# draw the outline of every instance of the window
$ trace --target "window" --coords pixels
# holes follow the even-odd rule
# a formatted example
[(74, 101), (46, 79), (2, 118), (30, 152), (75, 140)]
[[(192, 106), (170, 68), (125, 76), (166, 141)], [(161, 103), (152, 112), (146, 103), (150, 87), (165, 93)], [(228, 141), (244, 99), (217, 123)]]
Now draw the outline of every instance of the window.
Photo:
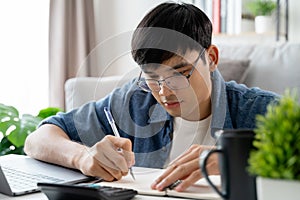
[(22, 114), (25, 113), (36, 115), (39, 110), (48, 106), (48, 32), (49, 10), (49, 0), (5, 0), (0, 2), (0, 27), (1, 25), (0, 37), (0, 103), (16, 107)]

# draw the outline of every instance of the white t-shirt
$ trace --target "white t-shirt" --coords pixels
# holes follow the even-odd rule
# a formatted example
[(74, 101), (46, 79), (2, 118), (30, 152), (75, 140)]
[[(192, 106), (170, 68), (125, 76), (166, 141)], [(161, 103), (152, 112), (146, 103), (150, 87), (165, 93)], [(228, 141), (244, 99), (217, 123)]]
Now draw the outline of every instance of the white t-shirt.
[(174, 129), (173, 136), (172, 145), (169, 158), (167, 164), (166, 162), (166, 166), (168, 163), (176, 158), (189, 148), (192, 144), (207, 145), (212, 146), (210, 145), (215, 145), (215, 140), (211, 135), (210, 126), (211, 118), (211, 114), (210, 116), (203, 120), (199, 121), (189, 121), (185, 120), (180, 117), (175, 117), (174, 120)]

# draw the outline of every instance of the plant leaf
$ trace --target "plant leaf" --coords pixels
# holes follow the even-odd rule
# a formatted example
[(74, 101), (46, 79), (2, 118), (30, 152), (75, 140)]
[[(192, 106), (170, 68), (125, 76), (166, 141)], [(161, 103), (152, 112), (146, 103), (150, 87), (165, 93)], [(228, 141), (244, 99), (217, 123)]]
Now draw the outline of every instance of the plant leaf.
[(17, 147), (19, 147), (23, 146), (26, 138), (29, 134), (35, 130), (42, 119), (39, 118), (28, 114), (24, 114), (21, 119), (20, 124), (15, 130), (10, 133), (7, 137), (10, 141), (11, 143)]
[(299, 98), (296, 90), (291, 91), (287, 90), (277, 104), (272, 104), (268, 105), (266, 115), (258, 115), (256, 119), (255, 139), (253, 145), (257, 148), (251, 152), (248, 162), (249, 164), (249, 172), (256, 175), (270, 178), (293, 179), (300, 180), (300, 104), (298, 100)]
[(18, 110), (14, 107), (5, 105), (0, 103), (0, 138), (2, 138), (0, 142), (0, 155), (4, 155), (12, 153), (20, 154), (24, 154), (23, 148), (26, 137), (31, 133), (35, 131), (41, 120), (52, 115), (53, 115), (62, 110), (58, 108), (51, 107), (43, 109), (40, 111), (38, 116), (34, 116), (29, 114), (25, 114), (20, 118)]
[(24, 146), (20, 147), (16, 147), (6, 138), (8, 137), (4, 137), (4, 139), (3, 137), (0, 143), (0, 156), (2, 156), (8, 154), (19, 154), (23, 155), (24, 154), (23, 147)]
[(48, 107), (50, 108), (46, 108), (39, 111), (38, 117), (42, 118), (43, 119), (44, 119), (50, 116), (57, 114), (58, 112), (62, 112), (63, 111), (59, 108), (53, 107)]
[(17, 109), (16, 108), (12, 106), (8, 106), (0, 103), (0, 114), (4, 114), (6, 116), (11, 115), (9, 116), (15, 117), (19, 117), (19, 113)]

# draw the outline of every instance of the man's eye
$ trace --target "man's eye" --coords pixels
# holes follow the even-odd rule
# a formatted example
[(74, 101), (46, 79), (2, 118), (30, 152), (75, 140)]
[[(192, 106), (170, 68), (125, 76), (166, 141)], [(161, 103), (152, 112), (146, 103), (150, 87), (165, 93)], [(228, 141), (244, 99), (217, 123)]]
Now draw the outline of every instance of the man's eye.
[(181, 72), (181, 74), (185, 74), (189, 72), (191, 70), (185, 70)]
[(188, 74), (190, 72), (190, 68), (189, 70), (184, 70), (178, 73), (181, 75), (185, 75), (184, 76)]
[(182, 72), (175, 72), (174, 71), (173, 76), (179, 76), (183, 75)]
[(188, 73), (192, 70), (192, 66), (188, 65), (184, 66), (186, 67), (181, 68), (179, 72), (178, 73), (178, 74), (182, 75), (186, 76), (184, 75), (188, 75)]

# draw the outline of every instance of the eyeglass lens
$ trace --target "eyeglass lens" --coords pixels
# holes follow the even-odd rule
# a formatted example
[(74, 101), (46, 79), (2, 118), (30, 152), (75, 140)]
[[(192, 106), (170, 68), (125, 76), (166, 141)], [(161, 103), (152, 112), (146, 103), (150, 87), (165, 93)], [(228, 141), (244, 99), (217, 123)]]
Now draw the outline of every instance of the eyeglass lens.
[(189, 82), (187, 78), (184, 76), (173, 76), (168, 78), (167, 78), (164, 80), (159, 80), (161, 81), (155, 80), (146, 80), (146, 84), (148, 85), (149, 89), (151, 89), (153, 91), (159, 91), (161, 88), (162, 82), (166, 82), (165, 83), (170, 89), (174, 89), (174, 90), (178, 89), (182, 89), (187, 87), (189, 86)]

